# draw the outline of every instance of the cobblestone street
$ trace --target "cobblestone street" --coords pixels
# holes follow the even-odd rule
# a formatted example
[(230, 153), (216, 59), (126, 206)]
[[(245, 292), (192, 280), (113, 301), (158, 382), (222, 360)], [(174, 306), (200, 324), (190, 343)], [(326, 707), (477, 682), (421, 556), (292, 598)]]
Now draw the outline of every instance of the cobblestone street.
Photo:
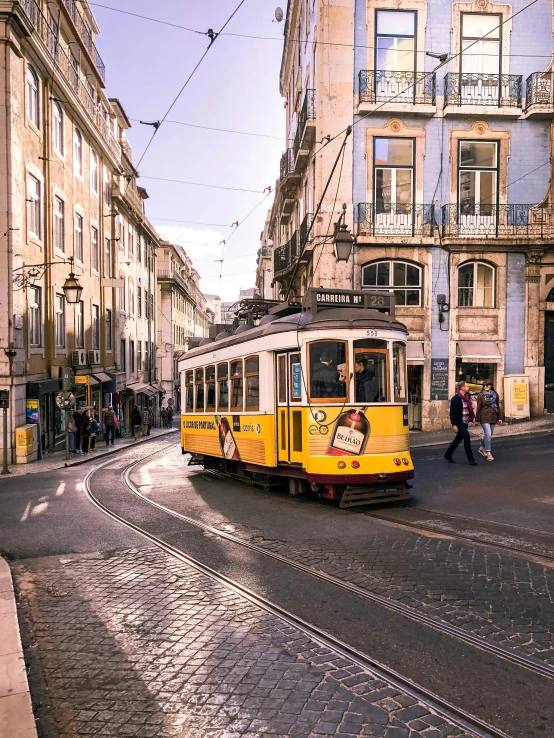
[(138, 548), (107, 555), (48, 558), (14, 566), (24, 625), (23, 629), (40, 738), (74, 738), (78, 736), (224, 738), (259, 738), (268, 734), (285, 738), (379, 736), (386, 738), (438, 738), (467, 735), (411, 697), (322, 646), (292, 627), (214, 581), (155, 548)]

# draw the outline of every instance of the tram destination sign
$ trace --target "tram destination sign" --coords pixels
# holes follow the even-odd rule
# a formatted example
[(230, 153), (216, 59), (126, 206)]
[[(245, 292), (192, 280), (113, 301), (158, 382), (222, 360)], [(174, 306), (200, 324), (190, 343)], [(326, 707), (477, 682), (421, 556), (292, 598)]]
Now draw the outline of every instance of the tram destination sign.
[(361, 291), (318, 289), (311, 288), (306, 296), (305, 309), (309, 311), (316, 312), (326, 309), (333, 308), (358, 308), (376, 310), (393, 316), (394, 310), (394, 296), (389, 292), (365, 290)]

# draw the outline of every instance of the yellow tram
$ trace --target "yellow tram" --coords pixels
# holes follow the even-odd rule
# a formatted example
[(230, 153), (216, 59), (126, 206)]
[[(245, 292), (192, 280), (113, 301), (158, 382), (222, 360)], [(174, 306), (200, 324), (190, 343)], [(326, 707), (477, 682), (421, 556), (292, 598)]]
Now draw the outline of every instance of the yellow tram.
[(273, 306), (257, 325), (245, 324), (202, 340), (199, 347), (188, 352), (179, 362), (182, 401), (181, 438), (182, 452), (192, 454), (189, 462), (265, 485), (281, 478), (293, 495), (311, 491), (325, 498), (339, 500), (342, 507), (408, 498), (408, 481), (414, 475), (409, 448), (407, 394), (406, 327), (394, 318), (394, 297), (387, 293), (310, 289), (302, 306), (283, 303)]

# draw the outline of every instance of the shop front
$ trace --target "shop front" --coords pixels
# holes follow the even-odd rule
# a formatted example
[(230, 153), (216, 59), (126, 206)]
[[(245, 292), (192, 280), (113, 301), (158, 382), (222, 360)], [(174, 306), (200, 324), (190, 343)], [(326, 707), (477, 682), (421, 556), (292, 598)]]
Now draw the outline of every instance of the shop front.
[(27, 383), (27, 421), (39, 424), (38, 434), (41, 454), (63, 449), (65, 445), (65, 413), (56, 405), (56, 398), (61, 389), (59, 380), (47, 380)]
[(100, 418), (101, 406), (102, 383), (92, 375), (79, 375), (75, 377), (76, 392), (75, 390), (76, 402), (76, 406), (89, 408), (90, 414), (97, 413)]
[(422, 430), (422, 406), (423, 384), (424, 354), (424, 341), (408, 341), (407, 348), (408, 378), (408, 420), (410, 430)]
[(498, 386), (498, 365), (502, 359), (497, 343), (493, 341), (459, 341), (456, 345), (456, 382), (464, 380), (469, 384), (470, 394), (475, 395), (482, 391), (483, 382), (488, 379), (492, 382), (497, 391), (502, 392), (502, 388)]

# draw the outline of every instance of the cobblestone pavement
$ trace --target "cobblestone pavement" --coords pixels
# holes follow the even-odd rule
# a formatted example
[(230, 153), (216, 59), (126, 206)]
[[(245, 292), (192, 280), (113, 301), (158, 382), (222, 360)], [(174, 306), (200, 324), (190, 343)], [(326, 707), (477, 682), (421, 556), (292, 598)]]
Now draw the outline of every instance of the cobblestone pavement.
[(68, 559), (53, 557), (13, 565), (18, 590), (24, 637), (40, 738), (80, 738), (84, 736), (109, 736), (213, 738), (259, 738), (263, 736), (301, 738), (374, 736), (386, 738), (439, 738), (468, 735), (408, 695), (385, 683), (204, 575), (155, 548), (148, 547)]
[[(441, 536), (427, 535), (388, 525), (362, 515), (342, 514), (331, 508), (305, 504), (274, 496), (271, 502), (275, 515), (267, 516), (268, 497), (239, 485), (220, 490), (197, 476), (187, 476), (186, 496), (182, 495), (183, 479), (167, 479), (166, 470), (174, 452), (170, 451), (134, 471), (131, 479), (140, 486), (143, 481), (140, 469), (147, 469), (147, 495), (181, 513), (190, 515), (267, 549), (459, 627), (474, 634), (550, 664), (554, 664), (554, 568), (510, 553)], [(239, 514), (228, 500), (242, 494), (246, 497)], [(281, 505), (294, 505), (294, 523), (279, 511)]]

